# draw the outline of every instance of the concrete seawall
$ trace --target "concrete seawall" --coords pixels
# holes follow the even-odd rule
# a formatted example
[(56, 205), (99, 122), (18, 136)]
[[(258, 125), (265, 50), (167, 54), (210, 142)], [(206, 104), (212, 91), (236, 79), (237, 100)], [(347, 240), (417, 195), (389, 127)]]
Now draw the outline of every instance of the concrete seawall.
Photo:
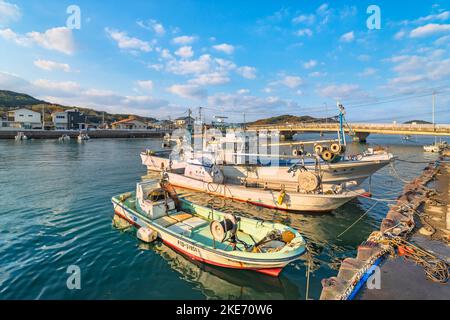
[[(93, 131), (86, 131), (90, 138), (98, 139), (99, 138), (158, 138), (164, 136), (165, 132), (161, 131), (139, 130), (91, 130)], [(68, 131), (60, 130), (62, 131), (40, 130), (0, 130), (0, 139), (14, 139), (18, 132), (22, 132), (30, 139), (57, 139), (63, 135), (67, 135), (73, 138), (77, 138), (79, 134), (79, 131)]]

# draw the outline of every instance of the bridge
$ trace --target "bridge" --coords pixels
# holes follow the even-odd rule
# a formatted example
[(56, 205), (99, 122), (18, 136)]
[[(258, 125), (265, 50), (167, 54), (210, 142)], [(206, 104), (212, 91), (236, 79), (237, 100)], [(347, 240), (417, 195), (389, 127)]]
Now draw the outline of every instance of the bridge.
[[(446, 136), (450, 136), (450, 124), (417, 124), (413, 123), (409, 124), (399, 124), (393, 123), (389, 124), (377, 123), (350, 123), (344, 127), (347, 134), (353, 135), (354, 139), (357, 139), (361, 142), (365, 142), (369, 134), (403, 135), (401, 136), (412, 135)], [(246, 131), (255, 131), (257, 132), (265, 130), (270, 131), (278, 131), (287, 139), (292, 139), (292, 136), (297, 133), (308, 132), (337, 132), (339, 129), (339, 123), (334, 123), (307, 122), (303, 123), (297, 123), (277, 125), (250, 125), (246, 127)]]

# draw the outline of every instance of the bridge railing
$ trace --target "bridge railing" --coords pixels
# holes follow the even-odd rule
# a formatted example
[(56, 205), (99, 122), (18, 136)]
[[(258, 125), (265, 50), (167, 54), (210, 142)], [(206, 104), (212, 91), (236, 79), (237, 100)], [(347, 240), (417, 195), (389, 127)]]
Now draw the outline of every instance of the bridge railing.
[[(350, 127), (355, 131), (372, 130), (413, 131), (440, 132), (450, 132), (450, 124), (435, 124), (437, 125), (429, 124), (400, 124), (392, 123), (388, 124), (378, 123), (349, 123)], [(323, 123), (315, 122), (313, 123), (297, 123), (278, 125), (251, 125), (247, 127), (247, 129), (254, 130), (274, 130), (287, 131), (292, 130), (292, 131), (304, 129), (331, 130), (337, 130), (340, 124), (336, 123)]]

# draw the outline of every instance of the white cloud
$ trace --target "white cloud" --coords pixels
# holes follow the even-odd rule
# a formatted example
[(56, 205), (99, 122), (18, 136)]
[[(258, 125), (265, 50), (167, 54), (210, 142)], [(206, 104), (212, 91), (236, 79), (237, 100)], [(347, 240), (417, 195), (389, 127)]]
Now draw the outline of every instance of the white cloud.
[(71, 68), (69, 64), (63, 63), (54, 62), (54, 61), (38, 59), (34, 61), (34, 65), (41, 69), (48, 71), (61, 70), (65, 72), (70, 72)]
[(193, 43), (196, 39), (196, 37), (192, 36), (181, 36), (173, 38), (173, 43), (180, 45), (185, 45)]
[(194, 85), (189, 84), (185, 85), (173, 85), (167, 89), (170, 93), (177, 95), (183, 98), (194, 99), (201, 99), (206, 98), (207, 94), (206, 90), (201, 87), (197, 85)]
[(236, 71), (238, 74), (247, 79), (255, 79), (256, 77), (256, 68), (247, 66), (242, 66), (244, 67), (239, 67)]
[[(426, 22), (433, 21), (437, 21), (435, 20), (441, 21), (445, 21), (449, 19), (450, 17), (450, 11), (446, 11), (439, 13), (435, 14), (431, 14), (427, 16), (418, 18), (418, 19), (412, 21), (411, 23), (412, 23), (419, 24)], [(404, 21), (404, 24), (407, 24), (411, 22), (407, 21)]]
[(10, 29), (4, 29), (0, 30), (0, 36), (7, 40), (12, 41), (19, 45), (24, 46), (31, 46), (32, 44), (36, 44), (40, 46), (49, 50), (53, 50), (64, 53), (71, 56), (75, 51), (75, 46), (73, 37), (72, 30), (65, 27), (59, 27), (55, 28), (49, 29), (42, 33), (34, 31), (28, 33), (24, 35), (20, 35), (16, 33)]
[(309, 69), (315, 67), (317, 65), (317, 61), (315, 60), (310, 60), (306, 62), (303, 65), (303, 66), (305, 69)]
[(405, 31), (401, 30), (402, 31), (398, 31), (394, 36), (394, 39), (399, 40), (403, 38), (407, 33)]
[(146, 52), (150, 52), (152, 49), (150, 43), (139, 39), (134, 37), (128, 37), (127, 33), (115, 30), (108, 28), (104, 29), (110, 37), (112, 39), (115, 41), (120, 49), (131, 50), (136, 50)]
[(180, 47), (176, 52), (175, 50), (175, 55), (176, 55), (182, 58), (189, 58), (193, 56), (194, 54), (194, 53), (191, 46), (182, 46), (184, 47)]
[(69, 81), (55, 81), (44, 79), (39, 79), (37, 80), (32, 82), (33, 85), (39, 88), (53, 92), (63, 93), (71, 93), (76, 94), (74, 93), (80, 92), (79, 91), (81, 87), (77, 82)]
[(271, 96), (263, 98), (250, 95), (240, 94), (232, 94), (218, 93), (208, 98), (208, 106), (216, 108), (224, 108), (224, 111), (232, 111), (240, 114), (244, 111), (253, 112), (261, 111), (261, 114), (267, 114), (267, 109), (274, 113), (272, 114), (281, 113), (288, 113), (298, 109), (299, 105), (295, 101), (281, 99), (275, 96)]
[(309, 77), (318, 78), (318, 77), (322, 77), (327, 75), (327, 73), (321, 72), (315, 71), (317, 72), (313, 72), (309, 74)]
[(339, 85), (329, 85), (319, 89), (318, 88), (318, 92), (321, 96), (334, 99), (352, 98), (357, 97), (365, 96), (367, 95), (363, 93), (358, 85), (350, 84), (343, 84)]
[(300, 86), (303, 82), (302, 78), (297, 76), (291, 76), (287, 75), (282, 78), (282, 79), (271, 83), (271, 85), (276, 85), (278, 84), (283, 85), (289, 88), (294, 89)]
[(315, 16), (312, 14), (302, 14), (292, 19), (292, 22), (295, 24), (305, 24), (310, 25), (314, 23), (315, 21)]
[(166, 31), (163, 25), (157, 21), (152, 19), (151, 19), (147, 21), (137, 21), (137, 24), (144, 29), (153, 31), (155, 33), (160, 36), (164, 35)]
[(206, 73), (210, 71), (213, 61), (210, 55), (205, 54), (201, 56), (196, 60), (170, 60), (167, 64), (166, 68), (169, 72), (180, 75), (197, 74)]
[(248, 94), (250, 91), (247, 89), (239, 89), (237, 92), (237, 94), (241, 95)]
[(352, 42), (355, 38), (354, 32), (352, 31), (347, 33), (346, 33), (341, 36), (340, 39), (341, 42), (348, 42), (346, 43)]
[(306, 36), (311, 37), (313, 33), (310, 28), (306, 28), (304, 29), (299, 29), (299, 30), (295, 32), (295, 35), (303, 37), (304, 36)]
[(21, 18), (21, 12), (20, 8), (16, 5), (2, 0), (0, 0), (0, 26), (9, 24), (10, 22), (17, 21)]
[(413, 38), (423, 37), (435, 35), (441, 33), (450, 32), (450, 24), (429, 24), (413, 29), (410, 33), (410, 37)]
[(365, 54), (362, 54), (360, 55), (356, 58), (360, 61), (364, 61), (362, 62), (369, 61), (371, 57), (369, 55)]
[(218, 85), (227, 83), (231, 80), (230, 79), (226, 74), (226, 73), (217, 72), (214, 72), (210, 73), (202, 74), (193, 79), (189, 80), (190, 85), (191, 84), (204, 85)]
[(371, 67), (365, 69), (360, 73), (357, 75), (364, 77), (368, 76), (372, 76), (376, 74), (377, 72), (377, 70), (373, 68), (369, 68)]
[(450, 35), (445, 36), (441, 37), (434, 42), (435, 45), (440, 46), (445, 45), (450, 46)]
[(149, 80), (139, 80), (135, 83), (142, 89), (144, 89), (150, 91), (153, 89), (153, 81)]
[(213, 46), (213, 47), (215, 50), (223, 52), (227, 54), (231, 54), (233, 53), (235, 49), (234, 46), (229, 44), (224, 43), (222, 44), (221, 44)]

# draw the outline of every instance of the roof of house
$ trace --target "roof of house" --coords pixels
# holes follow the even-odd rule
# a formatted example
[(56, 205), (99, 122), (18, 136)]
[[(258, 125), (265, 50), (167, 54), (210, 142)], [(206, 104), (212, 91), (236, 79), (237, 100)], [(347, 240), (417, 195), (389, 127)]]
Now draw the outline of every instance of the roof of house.
[(143, 123), (143, 122), (135, 118), (129, 118), (125, 119), (118, 121), (112, 123), (112, 125), (118, 124), (131, 122), (135, 122), (135, 121)]
[(10, 112), (14, 112), (22, 110), (24, 110), (35, 113), (40, 114), (40, 113), (27, 108), (17, 108), (15, 109), (7, 111)]

